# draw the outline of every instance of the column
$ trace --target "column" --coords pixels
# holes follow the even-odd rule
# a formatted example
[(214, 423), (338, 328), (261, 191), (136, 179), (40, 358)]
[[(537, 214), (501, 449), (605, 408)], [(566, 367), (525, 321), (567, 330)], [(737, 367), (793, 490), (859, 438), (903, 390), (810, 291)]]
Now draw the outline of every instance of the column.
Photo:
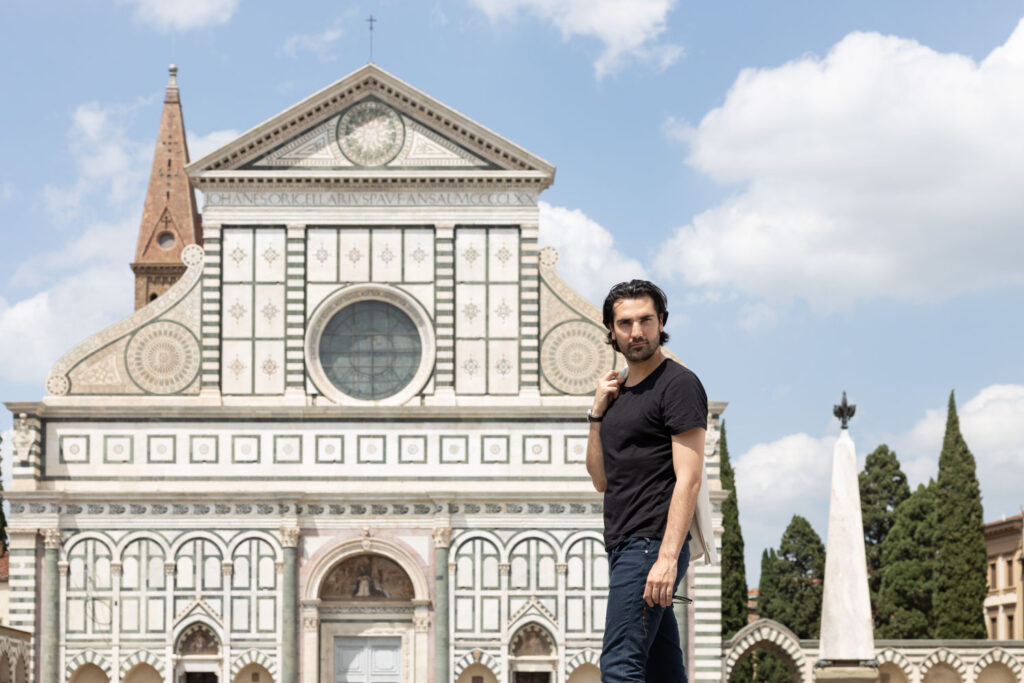
[(58, 658), (59, 608), (58, 575), (58, 555), (61, 542), (60, 530), (55, 528), (42, 529), (45, 550), (44, 554), (41, 611), (41, 652), (40, 683), (59, 683)]
[[(112, 657), (111, 666), (113, 671), (120, 671), (120, 657), (121, 601), (120, 596), (122, 583), (123, 569), (123, 564), (119, 561), (111, 562), (111, 572), (113, 593), (113, 597), (111, 607), (112, 629)], [(66, 604), (66, 598), (61, 600)]]
[(282, 601), (281, 605), (282, 623), (282, 641), (280, 681), (297, 681), (297, 622), (298, 618), (297, 605), (297, 548), (300, 532), (298, 527), (281, 527), (281, 534), (284, 560), (282, 574)]
[(449, 613), (449, 552), (452, 531), (450, 527), (438, 527), (433, 530), (435, 557), (434, 643), (435, 647), (434, 657), (435, 671), (433, 679), (435, 683), (448, 683), (450, 679), (450, 636)]

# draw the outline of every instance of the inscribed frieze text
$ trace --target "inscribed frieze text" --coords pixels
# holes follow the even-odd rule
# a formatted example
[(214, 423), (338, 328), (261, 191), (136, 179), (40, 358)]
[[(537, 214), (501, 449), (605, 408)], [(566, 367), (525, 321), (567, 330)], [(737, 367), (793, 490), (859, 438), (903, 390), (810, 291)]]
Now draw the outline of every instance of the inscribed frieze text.
[(537, 205), (537, 194), (530, 192), (469, 192), (465, 191), (387, 192), (277, 191), (266, 192), (257, 191), (213, 191), (205, 193), (206, 206), (303, 207), (403, 207), (436, 206), (516, 206), (528, 207)]

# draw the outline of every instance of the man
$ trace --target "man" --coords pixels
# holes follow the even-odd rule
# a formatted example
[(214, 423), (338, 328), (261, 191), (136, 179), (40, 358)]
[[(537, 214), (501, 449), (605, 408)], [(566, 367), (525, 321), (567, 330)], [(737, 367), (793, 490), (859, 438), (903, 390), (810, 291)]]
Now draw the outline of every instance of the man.
[(663, 329), (668, 315), (665, 294), (649, 281), (634, 280), (613, 286), (604, 303), (603, 320), (608, 330), (608, 343), (626, 359), (626, 372), (611, 371), (599, 380), (588, 418), (591, 422), (586, 465), (596, 489), (604, 494), (605, 547), (608, 553), (610, 578), (601, 668), (604, 683), (621, 683), (637, 681), (685, 683), (687, 679), (681, 655), (678, 628), (672, 609), (673, 596), (688, 566), (691, 555), (713, 561), (714, 551), (710, 504), (703, 464), (707, 410), (706, 394), (696, 374), (666, 357), (660, 346), (669, 338)]

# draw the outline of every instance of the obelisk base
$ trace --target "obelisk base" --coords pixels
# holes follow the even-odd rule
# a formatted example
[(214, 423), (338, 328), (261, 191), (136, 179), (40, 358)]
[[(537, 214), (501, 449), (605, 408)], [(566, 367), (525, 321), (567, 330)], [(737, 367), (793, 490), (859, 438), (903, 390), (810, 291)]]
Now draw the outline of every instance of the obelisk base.
[(814, 669), (815, 681), (825, 681), (837, 683), (876, 683), (879, 679), (878, 666), (863, 662), (853, 662), (819, 662)]

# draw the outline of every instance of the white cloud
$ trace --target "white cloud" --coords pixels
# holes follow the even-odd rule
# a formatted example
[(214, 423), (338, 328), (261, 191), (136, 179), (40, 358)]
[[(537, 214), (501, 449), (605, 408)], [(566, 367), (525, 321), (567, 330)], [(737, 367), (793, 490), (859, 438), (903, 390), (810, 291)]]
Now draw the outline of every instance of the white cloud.
[(619, 0), (469, 0), (493, 21), (512, 19), (522, 9), (557, 27), (565, 40), (578, 36), (598, 39), (603, 45), (603, 51), (595, 62), (595, 73), (599, 79), (616, 71), (631, 59), (654, 63), (663, 69), (676, 62), (684, 52), (679, 45), (656, 43), (657, 39), (666, 29), (666, 17), (675, 5), (675, 0), (633, 0), (626, 2)]
[(232, 141), (239, 136), (239, 132), (233, 129), (222, 129), (213, 131), (203, 135), (197, 135), (190, 132), (186, 132), (187, 142), (190, 161), (195, 161), (202, 158), (222, 146)]
[(4, 203), (13, 199), (18, 196), (18, 191), (16, 186), (13, 183), (5, 182), (0, 185), (0, 204)]
[(300, 52), (311, 52), (316, 55), (321, 62), (334, 61), (338, 56), (332, 52), (333, 47), (343, 34), (343, 30), (338, 23), (333, 26), (328, 27), (319, 33), (313, 34), (294, 35), (288, 38), (278, 52), (290, 58), (296, 58)]
[(824, 57), (806, 56), (773, 69), (744, 69), (721, 105), (694, 127), (670, 118), (662, 129), (667, 136), (690, 144), (688, 163), (717, 182), (738, 185), (738, 193), (694, 218), (663, 245), (656, 269), (693, 285), (736, 292), (775, 303), (801, 298), (823, 312), (860, 300), (884, 297), (913, 301), (927, 300), (1000, 286), (1024, 284), (1024, 233), (1018, 229), (1024, 210), (1024, 137), (1019, 135), (1019, 123), (1024, 117), (1024, 21), (1004, 44), (979, 63), (960, 54), (940, 53), (911, 40), (871, 33), (850, 33)]
[(559, 251), (558, 274), (586, 299), (600, 306), (611, 286), (619, 282), (636, 278), (648, 278), (645, 269), (637, 260), (627, 257), (615, 248), (611, 233), (578, 209), (572, 210), (540, 202), (539, 239), (541, 246), (553, 246)]
[(182, 31), (200, 28), (206, 28), (227, 23), (239, 8), (239, 0), (175, 0), (171, 2), (164, 0), (116, 0), (121, 4), (127, 4), (134, 7), (133, 17), (136, 21), (163, 31)]

